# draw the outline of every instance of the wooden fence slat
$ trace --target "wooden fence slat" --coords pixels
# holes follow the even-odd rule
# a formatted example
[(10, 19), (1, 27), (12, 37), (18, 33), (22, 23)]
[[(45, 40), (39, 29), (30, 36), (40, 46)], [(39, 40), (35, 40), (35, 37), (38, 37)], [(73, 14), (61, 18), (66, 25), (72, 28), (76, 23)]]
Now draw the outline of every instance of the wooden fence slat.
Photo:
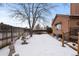
[(21, 35), (24, 30), (25, 29), (27, 32), (27, 29), (23, 28), (11, 26), (6, 24), (0, 23), (0, 35), (1, 33), (0, 37), (1, 35), (0, 40), (1, 44), (0, 45), (0, 49), (9, 44), (14, 40), (17, 40), (19, 36), (20, 35)]
[(78, 46), (77, 49), (78, 47), (77, 51), (78, 56), (79, 54), (79, 31), (78, 33)]

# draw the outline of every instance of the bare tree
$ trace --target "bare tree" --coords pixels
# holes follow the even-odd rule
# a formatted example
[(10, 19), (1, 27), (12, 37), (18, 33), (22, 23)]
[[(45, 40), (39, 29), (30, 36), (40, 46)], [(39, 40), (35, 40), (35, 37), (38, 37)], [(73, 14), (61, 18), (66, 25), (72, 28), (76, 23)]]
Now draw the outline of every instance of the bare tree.
[[(20, 20), (25, 21), (27, 20), (29, 25), (29, 28), (30, 28), (30, 35), (32, 37), (33, 29), (35, 25), (38, 20), (43, 20), (43, 21), (46, 21), (46, 18), (50, 12), (51, 12), (49, 11), (51, 8), (57, 7), (54, 5), (52, 6), (51, 4), (47, 4), (47, 3), (27, 3), (27, 4), (24, 4), (24, 3), (14, 4), (14, 5), (17, 5), (15, 6), (16, 8), (15, 8), (10, 11), (12, 12), (12, 15), (10, 16), (17, 18), (17, 19), (20, 19)], [(17, 8), (18, 7), (18, 8)]]

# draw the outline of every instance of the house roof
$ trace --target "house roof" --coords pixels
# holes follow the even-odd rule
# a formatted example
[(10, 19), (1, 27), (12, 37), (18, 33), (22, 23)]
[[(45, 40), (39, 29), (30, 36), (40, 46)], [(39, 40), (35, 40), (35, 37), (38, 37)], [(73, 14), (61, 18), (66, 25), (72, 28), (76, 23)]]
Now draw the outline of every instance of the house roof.
[(60, 14), (56, 14), (55, 18), (53, 19), (52, 26), (54, 23), (56, 18), (60, 16), (65, 17), (69, 17), (69, 15)]
[(54, 23), (56, 18), (60, 16), (65, 17), (75, 18), (79, 18), (79, 15), (68, 15), (60, 14), (56, 14), (55, 18), (53, 19), (52, 26)]

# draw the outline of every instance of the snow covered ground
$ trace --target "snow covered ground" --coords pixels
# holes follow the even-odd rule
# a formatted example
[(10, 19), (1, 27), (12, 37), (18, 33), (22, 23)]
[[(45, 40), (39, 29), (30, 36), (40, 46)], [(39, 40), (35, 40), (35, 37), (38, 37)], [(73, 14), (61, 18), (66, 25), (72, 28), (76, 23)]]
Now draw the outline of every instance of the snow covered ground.
[(0, 56), (7, 56), (9, 53), (8, 45), (7, 47), (0, 49)]
[[(54, 38), (47, 34), (44, 34), (36, 35), (34, 33), (33, 37), (32, 37), (26, 41), (28, 41), (28, 44), (23, 45), (21, 44), (22, 42), (20, 39), (16, 41), (15, 46), (16, 53), (14, 54), (19, 54), (21, 56), (73, 56), (77, 54), (76, 51), (75, 51), (69, 47), (68, 46), (64, 47), (61, 46), (61, 42), (60, 42)], [(2, 56), (6, 55), (4, 56), (8, 55), (9, 50), (8, 49), (6, 46), (4, 49), (0, 49), (0, 55), (4, 55)]]

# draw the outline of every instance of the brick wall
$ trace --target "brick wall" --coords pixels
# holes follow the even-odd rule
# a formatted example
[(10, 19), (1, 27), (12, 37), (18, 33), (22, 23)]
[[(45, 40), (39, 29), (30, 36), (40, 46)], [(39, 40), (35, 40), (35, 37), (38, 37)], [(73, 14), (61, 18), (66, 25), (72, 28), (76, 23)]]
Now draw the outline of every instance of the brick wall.
[(70, 6), (70, 11), (71, 15), (79, 15), (79, 3), (71, 3)]
[(60, 22), (61, 22), (62, 28), (62, 29), (64, 33), (69, 31), (68, 24), (69, 17), (68, 16), (64, 16), (58, 15), (60, 16), (57, 16), (54, 23), (52, 27), (53, 29), (53, 33), (57, 34), (61, 34), (62, 33), (61, 30), (57, 30), (55, 24), (59, 23)]

